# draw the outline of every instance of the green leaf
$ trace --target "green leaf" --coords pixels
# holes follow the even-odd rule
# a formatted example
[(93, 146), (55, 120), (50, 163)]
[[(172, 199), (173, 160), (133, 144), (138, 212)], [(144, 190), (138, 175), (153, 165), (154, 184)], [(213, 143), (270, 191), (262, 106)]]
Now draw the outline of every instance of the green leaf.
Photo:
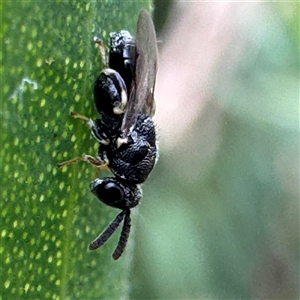
[(84, 121), (70, 117), (69, 112), (74, 111), (96, 119), (96, 114), (93, 106), (92, 89), (93, 81), (102, 68), (100, 55), (93, 42), (94, 34), (108, 42), (109, 32), (125, 29), (135, 32), (136, 21), (140, 8), (151, 9), (151, 2), (105, 1), (68, 1), (60, 2), (44, 1), (9, 1), (1, 2), (2, 14), (1, 36), (2, 40), (1, 67), (2, 90), (1, 101), (1, 165), (2, 171), (1, 208), (2, 230), (1, 255), (2, 299), (108, 299), (126, 297), (128, 286), (129, 251), (117, 262), (112, 260), (111, 255), (118, 238), (117, 234), (100, 250), (92, 252), (88, 250), (88, 245), (114, 217), (118, 212), (101, 204), (89, 191), (89, 184), (95, 175), (95, 169), (84, 163), (80, 163), (60, 169), (56, 168), (57, 163), (80, 155), (84, 153), (96, 155), (97, 145)]

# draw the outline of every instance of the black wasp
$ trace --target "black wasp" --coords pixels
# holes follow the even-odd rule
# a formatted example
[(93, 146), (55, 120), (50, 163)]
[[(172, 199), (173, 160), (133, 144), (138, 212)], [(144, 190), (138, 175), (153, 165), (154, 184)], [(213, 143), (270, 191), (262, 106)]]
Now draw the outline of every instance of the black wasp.
[[(110, 33), (110, 46), (108, 62), (109, 67), (102, 70), (94, 84), (94, 94), (95, 106), (101, 117), (94, 121), (84, 116), (75, 113), (71, 115), (85, 120), (90, 127), (93, 135), (99, 143), (98, 153), (96, 157), (85, 154), (76, 158), (59, 164), (59, 167), (79, 161), (86, 161), (100, 168), (108, 167), (116, 177), (97, 178), (91, 182), (90, 188), (99, 200), (110, 206), (121, 209), (121, 211), (103, 232), (89, 245), (89, 249), (93, 250), (102, 246), (118, 227), (124, 219), (123, 226), (118, 244), (112, 255), (115, 260), (121, 256), (125, 248), (131, 227), (130, 210), (138, 204), (142, 197), (142, 190), (140, 185), (145, 181), (155, 165), (158, 156), (155, 127), (152, 118), (155, 112), (154, 91), (157, 69), (158, 55), (155, 31), (151, 16), (143, 9), (139, 14), (135, 38), (127, 31), (114, 32)], [(103, 62), (106, 64), (105, 49), (101, 39), (95, 38), (95, 42), (99, 47)]]

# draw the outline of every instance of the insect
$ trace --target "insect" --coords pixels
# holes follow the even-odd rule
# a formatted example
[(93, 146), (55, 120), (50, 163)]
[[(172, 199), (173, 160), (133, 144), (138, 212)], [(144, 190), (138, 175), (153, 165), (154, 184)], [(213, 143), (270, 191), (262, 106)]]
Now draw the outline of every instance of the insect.
[[(123, 221), (123, 226), (118, 244), (111, 256), (116, 260), (121, 256), (126, 246), (131, 226), (130, 209), (138, 205), (142, 197), (141, 184), (145, 181), (155, 165), (158, 156), (155, 127), (152, 118), (155, 112), (154, 91), (158, 60), (158, 54), (155, 31), (151, 17), (144, 9), (139, 14), (135, 38), (127, 31), (114, 32), (110, 34), (109, 67), (102, 70), (94, 84), (94, 98), (96, 108), (101, 117), (94, 121), (82, 115), (75, 113), (70, 113), (75, 117), (84, 119), (91, 129), (93, 135), (99, 143), (99, 149), (96, 157), (84, 154), (82, 156), (59, 164), (60, 167), (79, 161), (86, 161), (99, 168), (107, 168), (113, 173), (114, 177), (97, 178), (90, 183), (90, 191), (102, 202), (111, 206), (122, 210), (109, 225), (89, 246), (90, 251), (96, 249), (103, 245)], [(101, 40), (95, 37), (95, 42), (99, 45), (102, 61), (106, 63), (105, 50)]]
[(110, 33), (110, 40), (109, 63), (109, 67), (113, 69), (119, 73), (124, 81), (126, 85), (127, 91), (130, 91), (134, 70), (134, 66), (135, 60), (134, 58), (135, 54), (135, 43), (134, 39), (129, 32), (125, 30), (121, 30), (120, 32), (114, 32)]

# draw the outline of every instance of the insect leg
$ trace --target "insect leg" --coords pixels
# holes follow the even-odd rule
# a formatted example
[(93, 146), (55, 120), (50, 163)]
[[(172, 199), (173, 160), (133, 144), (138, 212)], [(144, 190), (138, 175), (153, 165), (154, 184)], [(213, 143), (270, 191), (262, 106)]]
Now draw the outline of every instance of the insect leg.
[(121, 256), (126, 246), (130, 231), (131, 226), (130, 209), (127, 209), (126, 212), (123, 226), (118, 244), (115, 250), (112, 255), (113, 259), (116, 260)]
[(75, 118), (79, 118), (85, 120), (90, 128), (92, 129), (96, 127), (94, 121), (91, 119), (83, 115), (79, 114), (75, 112), (70, 112), (70, 115)]
[(107, 68), (108, 66), (108, 59), (106, 55), (105, 47), (103, 41), (99, 38), (95, 36), (94, 39), (95, 44), (98, 46), (100, 53), (102, 61), (103, 66), (101, 67), (103, 68)]
[(89, 248), (90, 250), (94, 250), (98, 248), (104, 244), (107, 240), (115, 231), (118, 227), (122, 221), (126, 212), (128, 211), (124, 210), (122, 212), (117, 215), (117, 216), (102, 233), (95, 239), (90, 243)]
[(90, 155), (83, 154), (82, 156), (74, 158), (70, 160), (59, 163), (57, 165), (58, 169), (59, 168), (81, 161), (85, 161), (101, 169), (107, 169), (108, 171), (108, 160), (102, 160), (98, 157), (94, 157)]
[(70, 112), (71, 116), (75, 118), (79, 118), (84, 120), (90, 128), (93, 136), (102, 144), (104, 145), (108, 145), (110, 141), (105, 133), (101, 132), (101, 130), (98, 122), (98, 127), (95, 122), (100, 121), (98, 120), (94, 121), (91, 119), (83, 115), (74, 112)]

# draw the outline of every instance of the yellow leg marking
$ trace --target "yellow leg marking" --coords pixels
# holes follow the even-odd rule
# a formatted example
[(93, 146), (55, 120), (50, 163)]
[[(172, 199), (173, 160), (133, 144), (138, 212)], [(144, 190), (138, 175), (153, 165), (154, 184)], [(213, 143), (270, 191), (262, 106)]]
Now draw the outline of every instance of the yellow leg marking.
[(103, 67), (104, 68), (106, 68), (108, 65), (108, 60), (106, 55), (105, 46), (103, 42), (100, 38), (96, 37), (94, 37), (94, 41), (96, 45), (99, 49), (102, 61)]
[(79, 114), (75, 112), (70, 112), (70, 115), (75, 118), (79, 118), (84, 120), (88, 122), (90, 121), (90, 118), (87, 117), (83, 115)]
[(72, 164), (83, 160), (83, 157), (76, 157), (76, 158), (63, 162), (57, 164), (57, 167), (60, 168), (64, 166), (70, 165)]
[(109, 170), (108, 163), (109, 165), (109, 162), (103, 161), (95, 157), (89, 155), (83, 154), (82, 156), (74, 158), (70, 160), (63, 162), (57, 164), (59, 165), (56, 165), (60, 168), (80, 161), (85, 161), (91, 164), (99, 169), (104, 169)]

